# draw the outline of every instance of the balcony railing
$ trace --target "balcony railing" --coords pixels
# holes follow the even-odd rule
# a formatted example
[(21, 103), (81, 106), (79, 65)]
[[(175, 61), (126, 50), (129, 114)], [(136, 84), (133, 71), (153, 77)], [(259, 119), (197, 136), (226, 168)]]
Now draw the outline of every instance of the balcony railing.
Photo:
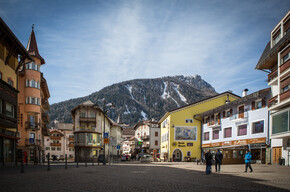
[(145, 140), (149, 140), (150, 136), (149, 135), (145, 135), (140, 137), (142, 138), (140, 139)]
[(280, 102), (284, 101), (285, 100), (290, 98), (290, 90), (289, 90), (285, 92), (280, 94)]
[(61, 146), (61, 143), (50, 143), (50, 146)]
[(272, 97), (272, 98), (268, 100), (268, 107), (271, 107), (277, 104), (278, 102), (278, 96), (274, 96), (276, 97)]
[(74, 147), (74, 144), (68, 144), (68, 147)]
[(72, 141), (73, 142), (74, 141), (74, 137), (70, 137), (69, 136), (68, 141)]
[(220, 127), (220, 119), (215, 119), (217, 120), (213, 120), (207, 123), (208, 127), (211, 128)]
[(248, 118), (248, 112), (243, 112), (245, 113), (240, 113), (232, 115), (230, 118), (230, 120), (244, 120)]
[(37, 139), (29, 138), (31, 139), (26, 139), (25, 141), (25, 145), (28, 146), (40, 146), (41, 144), (41, 140)]
[(95, 127), (77, 127), (77, 130), (75, 131), (92, 131), (96, 132), (97, 130), (97, 128)]
[(40, 128), (41, 124), (36, 122), (25, 122), (25, 129), (40, 130)]
[(278, 76), (278, 70), (277, 69), (273, 71), (269, 74), (268, 75), (268, 82), (272, 81), (274, 79)]
[(61, 140), (61, 137), (59, 136), (51, 136), (50, 139), (53, 140)]
[(287, 61), (280, 66), (280, 74), (282, 74), (286, 69), (290, 68), (290, 59), (287, 60), (289, 61)]
[(96, 117), (80, 117), (79, 120), (81, 122), (96, 122)]

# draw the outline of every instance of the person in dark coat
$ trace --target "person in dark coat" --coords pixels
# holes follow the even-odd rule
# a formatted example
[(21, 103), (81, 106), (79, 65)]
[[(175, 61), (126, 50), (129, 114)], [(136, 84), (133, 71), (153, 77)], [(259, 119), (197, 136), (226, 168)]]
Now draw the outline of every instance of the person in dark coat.
[(250, 168), (250, 172), (253, 172), (253, 170), (251, 166), (251, 160), (252, 156), (250, 151), (249, 153), (249, 150), (246, 150), (245, 159), (244, 157), (245, 161), (245, 172), (247, 172), (248, 166)]
[(212, 153), (211, 155), (210, 151), (209, 149), (205, 155), (206, 167), (206, 173), (208, 176), (211, 172), (212, 158)]
[[(223, 155), (220, 151), (220, 149), (218, 149), (217, 153), (215, 155), (215, 172), (218, 172), (216, 171), (220, 172), (220, 168), (222, 163)], [(218, 166), (218, 171), (217, 168), (217, 164)]]

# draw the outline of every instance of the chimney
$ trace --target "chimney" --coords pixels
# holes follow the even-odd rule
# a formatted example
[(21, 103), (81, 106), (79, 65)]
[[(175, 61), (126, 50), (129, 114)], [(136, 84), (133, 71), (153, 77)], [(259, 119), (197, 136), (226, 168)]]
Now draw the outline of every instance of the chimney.
[(247, 88), (243, 90), (242, 97), (248, 96), (247, 95), (248, 89)]

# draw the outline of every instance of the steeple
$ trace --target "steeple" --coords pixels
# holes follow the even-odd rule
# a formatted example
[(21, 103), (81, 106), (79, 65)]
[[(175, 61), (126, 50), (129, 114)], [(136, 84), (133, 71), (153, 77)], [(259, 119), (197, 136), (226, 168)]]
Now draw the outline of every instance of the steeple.
[(40, 59), (41, 60), (41, 64), (45, 64), (45, 60), (40, 56), (38, 49), (35, 35), (34, 30), (34, 23), (32, 26), (32, 30), (28, 43), (27, 48), (26, 48), (29, 54), (29, 55), (34, 56)]

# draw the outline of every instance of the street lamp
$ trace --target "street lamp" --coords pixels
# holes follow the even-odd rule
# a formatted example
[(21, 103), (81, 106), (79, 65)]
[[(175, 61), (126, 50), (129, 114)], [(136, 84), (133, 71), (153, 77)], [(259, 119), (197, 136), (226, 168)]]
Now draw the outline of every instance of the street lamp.
[(113, 108), (116, 106), (112, 103), (109, 103), (105, 105), (105, 101), (103, 98), (103, 105), (104, 117), (104, 121), (103, 126), (104, 124), (103, 129), (103, 145), (104, 143), (103, 148), (103, 154), (104, 158), (103, 161), (103, 165), (106, 165), (106, 161), (105, 150), (105, 144), (104, 140), (105, 128), (105, 119), (106, 113), (109, 111), (105, 109), (107, 108), (105, 107)]

